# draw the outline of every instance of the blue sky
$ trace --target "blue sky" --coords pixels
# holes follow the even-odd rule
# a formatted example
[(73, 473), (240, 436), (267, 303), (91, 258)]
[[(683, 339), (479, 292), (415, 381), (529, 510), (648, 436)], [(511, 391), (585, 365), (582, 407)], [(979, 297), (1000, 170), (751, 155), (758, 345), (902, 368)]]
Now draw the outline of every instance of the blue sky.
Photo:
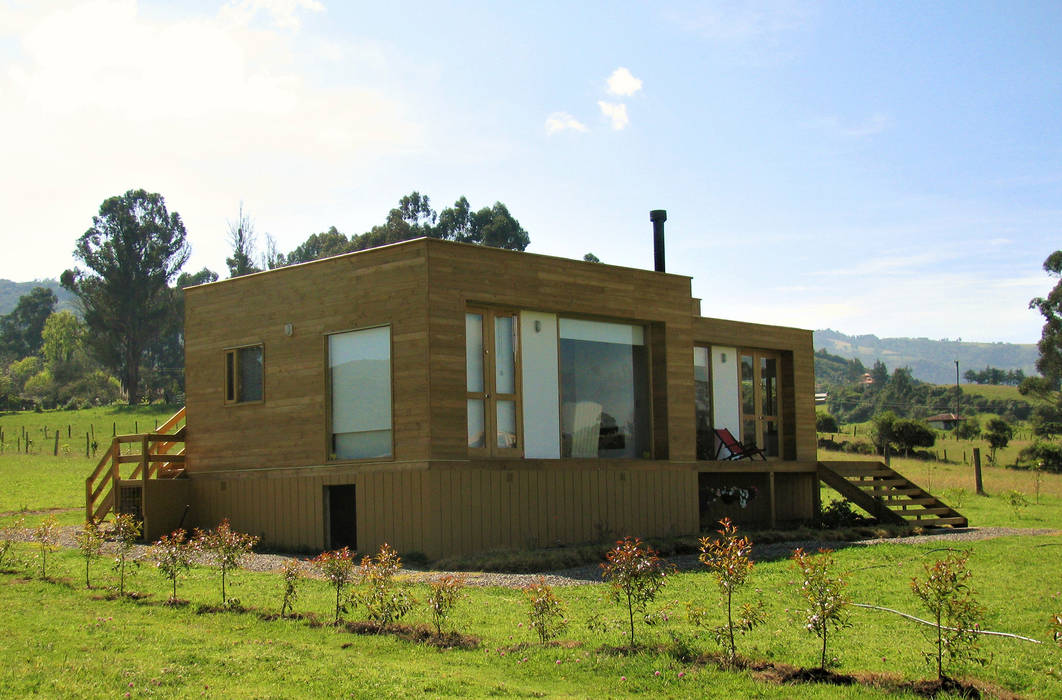
[(380, 222), (402, 195), (418, 189), (440, 210), (464, 194), (476, 208), (503, 201), (531, 235), (530, 251), (578, 258), (590, 250), (610, 264), (652, 267), (650, 209), (667, 208), (668, 271), (692, 276), (705, 315), (858, 333), (1034, 343), (1043, 322), (1026, 304), (1054, 285), (1039, 265), (1062, 239), (1062, 3), (663, 2), (643, 3), (366, 3), (307, 0), (0, 2), (0, 232), (0, 277), (17, 280), (59, 276), (102, 199), (138, 187), (160, 192), (185, 221), (194, 254), (187, 268), (224, 270), (228, 226), (242, 202), (263, 244), (267, 232), (285, 252), (329, 225), (356, 234)]

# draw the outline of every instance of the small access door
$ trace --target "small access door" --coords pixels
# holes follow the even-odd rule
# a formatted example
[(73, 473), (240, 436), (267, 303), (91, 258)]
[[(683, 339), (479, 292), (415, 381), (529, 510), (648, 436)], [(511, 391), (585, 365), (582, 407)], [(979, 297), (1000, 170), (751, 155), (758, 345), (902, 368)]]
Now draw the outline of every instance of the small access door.
[(769, 457), (780, 457), (782, 444), (780, 404), (780, 355), (775, 352), (745, 349), (741, 351), (741, 416), (742, 430), (741, 441), (746, 444), (753, 443)]
[(348, 547), (355, 552), (357, 548), (357, 531), (355, 485), (334, 485), (325, 487), (328, 533), (328, 548), (333, 550)]

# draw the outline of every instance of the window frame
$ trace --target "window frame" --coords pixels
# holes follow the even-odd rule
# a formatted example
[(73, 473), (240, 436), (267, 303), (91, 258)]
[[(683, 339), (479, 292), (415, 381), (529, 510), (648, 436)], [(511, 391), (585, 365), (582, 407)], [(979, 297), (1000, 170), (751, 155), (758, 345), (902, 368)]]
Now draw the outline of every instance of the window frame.
[[(265, 402), (265, 360), (264, 343), (259, 342), (224, 348), (223, 385), (223, 397), (225, 406), (244, 406), (261, 404)], [(252, 348), (259, 348), (261, 356), (261, 398), (250, 400), (240, 400), (241, 382), (240, 352)]]
[[(387, 462), (395, 460), (395, 382), (394, 359), (394, 327), (392, 323), (379, 323), (371, 325), (327, 331), (322, 334), (322, 350), (325, 393), (325, 414), (323, 443), (324, 461), (329, 464), (363, 463), (370, 462)], [(331, 375), (330, 338), (334, 336), (372, 330), (380, 328), (388, 328), (388, 354), (390, 401), (390, 447), (389, 454), (385, 456), (357, 458), (337, 458), (333, 449), (333, 386)]]
[[(522, 458), (524, 445), (523, 424), (523, 409), (520, 311), (512, 308), (494, 308), (471, 304), (465, 307), (464, 316), (467, 322), (468, 315), (479, 315), (481, 320), (482, 360), (482, 391), (471, 391), (468, 387), (467, 365), (468, 340), (465, 334), (466, 369), (465, 384), (466, 414), (466, 447), (470, 457)], [(514, 393), (498, 393), (496, 381), (496, 319), (500, 317), (511, 317), (513, 325), (513, 379)], [(499, 402), (513, 402), (515, 406), (515, 444), (511, 447), (501, 447), (497, 445), (497, 411)], [(467, 402), (472, 400), (482, 401), (484, 410), (483, 416), (484, 444), (481, 448), (467, 445), (467, 431), (468, 421)]]

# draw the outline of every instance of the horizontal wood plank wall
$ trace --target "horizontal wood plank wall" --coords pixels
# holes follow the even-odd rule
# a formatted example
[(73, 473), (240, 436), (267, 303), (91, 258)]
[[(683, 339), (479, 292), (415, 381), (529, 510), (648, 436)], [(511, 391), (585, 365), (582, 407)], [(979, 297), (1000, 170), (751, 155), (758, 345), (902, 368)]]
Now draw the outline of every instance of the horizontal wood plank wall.
[(694, 318), (692, 331), (693, 341), (699, 344), (732, 346), (782, 351), (782, 409), (789, 412), (783, 418), (786, 434), (785, 459), (805, 461), (815, 460), (817, 452), (814, 401), (814, 353), (812, 331), (801, 329), (709, 318)]
[(654, 425), (654, 439), (667, 441), (656, 449), (672, 459), (693, 459), (695, 455), (690, 282), (689, 277), (544, 256), (430, 240), (428, 244), (429, 281), (427, 314), (430, 331), (430, 391), (431, 457), (438, 460), (467, 457), (464, 324), (464, 313), (469, 304), (645, 324), (664, 328), (664, 357), (654, 356), (654, 364), (660, 367), (653, 378), (655, 395), (667, 401)]
[(410, 464), (401, 469), (332, 473), (301, 470), (301, 475), (269, 471), (195, 475), (190, 481), (195, 505), (187, 524), (209, 529), (226, 517), (235, 529), (260, 536), (264, 545), (284, 550), (321, 551), (325, 546), (324, 487), (335, 484), (356, 484), (358, 551), (370, 553), (386, 541), (401, 552), (421, 551), (433, 558), (494, 549), (521, 549), (606, 540), (627, 535), (646, 537), (694, 534), (698, 528), (696, 470), (688, 468), (619, 467), (614, 463), (570, 469), (553, 460), (536, 469), (472, 468), (466, 463)]
[[(418, 243), (386, 247), (191, 288), (186, 291), (186, 344), (187, 468), (189, 472), (302, 466), (326, 463), (328, 456), (326, 333), (390, 324), (392, 341), (394, 456), (398, 460), (424, 458), (428, 452), (426, 283), (427, 279), (425, 245)], [(251, 344), (263, 345), (264, 400), (258, 403), (225, 405), (224, 348)], [(285, 324), (293, 324), (292, 336), (285, 335)]]

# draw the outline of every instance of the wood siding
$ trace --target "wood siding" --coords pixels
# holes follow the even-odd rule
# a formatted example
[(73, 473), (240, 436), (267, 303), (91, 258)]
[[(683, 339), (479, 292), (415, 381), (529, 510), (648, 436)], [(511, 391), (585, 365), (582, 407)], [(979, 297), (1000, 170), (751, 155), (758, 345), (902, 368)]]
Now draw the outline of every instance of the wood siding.
[[(369, 552), (386, 541), (403, 552), (420, 551), (434, 558), (498, 548), (521, 548), (594, 541), (625, 535), (660, 536), (696, 533), (699, 529), (698, 472), (711, 471), (726, 479), (743, 470), (774, 489), (773, 516), (766, 495), (756, 506), (780, 523), (810, 519), (815, 501), (815, 456), (813, 351), (810, 331), (697, 317), (688, 277), (423, 239), (192, 288), (186, 291), (187, 470), (193, 507), (186, 524), (212, 528), (223, 517), (275, 548), (318, 551), (326, 546), (325, 486), (355, 484), (358, 549)], [(647, 328), (651, 365), (653, 460), (542, 460), (469, 458), (466, 426), (465, 313), (469, 306), (546, 312), (563, 316), (640, 324)], [(696, 462), (693, 373), (693, 343), (779, 351), (785, 460), (743, 466), (717, 462)], [(393, 458), (366, 463), (329, 460), (327, 334), (382, 325), (390, 325), (392, 341)], [(264, 400), (251, 404), (225, 404), (225, 349), (261, 343), (264, 361)]]

